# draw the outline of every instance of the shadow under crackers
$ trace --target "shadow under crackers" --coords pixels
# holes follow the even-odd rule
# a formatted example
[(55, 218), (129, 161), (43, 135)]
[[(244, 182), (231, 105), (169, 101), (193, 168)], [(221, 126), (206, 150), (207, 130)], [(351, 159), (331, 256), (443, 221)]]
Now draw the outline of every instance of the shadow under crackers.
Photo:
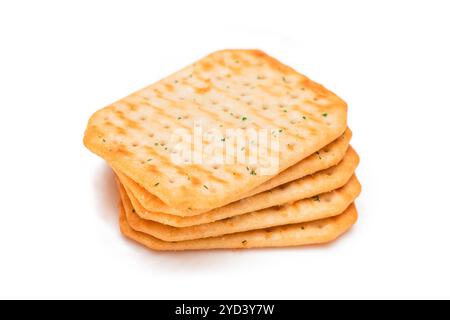
[[(182, 270), (203, 272), (215, 265), (223, 267), (225, 262), (230, 261), (230, 255), (236, 255), (236, 250), (232, 251), (228, 250), (187, 251), (183, 252), (166, 252), (154, 251), (143, 246), (121, 235), (121, 240), (125, 242), (135, 250), (138, 259), (142, 259), (144, 263), (160, 267), (165, 270), (179, 270), (182, 265)], [(109, 224), (112, 230), (119, 233), (119, 222), (118, 224), (120, 195), (118, 191), (113, 171), (106, 163), (102, 163), (94, 180), (96, 206), (96, 210), (104, 221)]]
[(119, 194), (117, 188), (113, 171), (106, 163), (102, 163), (98, 171), (99, 171), (95, 178), (94, 183), (96, 194), (96, 201), (97, 211), (100, 215), (103, 220), (116, 228), (118, 227), (119, 198)]
[[(144, 247), (144, 246), (122, 236), (122, 241), (126, 242), (136, 253), (136, 257), (145, 263), (162, 270), (172, 272), (176, 272), (180, 271), (194, 273), (204, 273), (206, 270), (211, 271), (230, 268), (232, 269), (242, 264), (249, 264), (248, 257), (255, 254), (269, 254), (277, 253), (282, 255), (287, 253), (292, 254), (299, 251), (304, 253), (311, 250), (315, 251), (326, 250), (335, 245), (335, 242), (319, 245), (309, 245), (301, 247), (273, 248), (264, 248), (244, 250), (235, 249), (229, 250), (207, 250), (175, 252), (154, 251)], [(96, 201), (97, 209), (103, 220), (112, 226), (114, 230), (118, 230), (118, 215), (120, 198), (113, 171), (105, 162), (99, 167), (99, 172), (94, 181), (97, 203)], [(345, 238), (354, 232), (350, 231), (339, 238)], [(337, 239), (337, 244), (342, 239)], [(152, 271), (157, 271), (153, 267)]]
[(353, 228), (332, 242), (325, 244), (288, 247), (282, 248), (269, 248), (239, 249), (223, 250), (217, 249), (209, 250), (168, 252), (151, 250), (129, 239), (123, 239), (136, 251), (136, 255), (144, 262), (152, 266), (153, 273), (160, 269), (162, 273), (172, 272), (177, 273), (179, 272), (191, 274), (204, 274), (210, 272), (230, 272), (233, 270), (242, 268), (243, 265), (248, 265), (249, 268), (253, 268), (255, 261), (261, 262), (262, 256), (271, 257), (272, 260), (274, 255), (282, 257), (287, 254), (292, 255), (299, 254), (304, 255), (310, 252), (322, 252), (327, 254), (332, 247), (345, 243), (346, 238), (352, 235), (354, 231)]

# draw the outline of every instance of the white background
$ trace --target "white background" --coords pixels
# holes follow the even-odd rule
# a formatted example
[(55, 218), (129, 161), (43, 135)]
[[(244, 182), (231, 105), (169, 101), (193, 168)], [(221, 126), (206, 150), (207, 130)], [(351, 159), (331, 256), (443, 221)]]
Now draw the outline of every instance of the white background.
[[(450, 69), (450, 9), (448, 1), (167, 1), (2, 1), (0, 5), (0, 98), (1, 180), (0, 235), (0, 298), (275, 298), (450, 298), (450, 211), (449, 207)], [(179, 69), (213, 51), (226, 48), (260, 48), (328, 87), (349, 103), (349, 122), (354, 134), (353, 144), (363, 160), (357, 172), (364, 189), (357, 203), (361, 218), (351, 232), (334, 244), (322, 247), (265, 250), (176, 253), (154, 253), (128, 241), (119, 234), (117, 219), (117, 193), (108, 166), (82, 146), (83, 132), (89, 116), (98, 109)]]

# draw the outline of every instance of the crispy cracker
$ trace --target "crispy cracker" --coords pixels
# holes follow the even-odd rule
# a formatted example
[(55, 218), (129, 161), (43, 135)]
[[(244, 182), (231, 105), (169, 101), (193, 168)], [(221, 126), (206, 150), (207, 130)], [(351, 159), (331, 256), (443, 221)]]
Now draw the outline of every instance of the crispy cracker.
[(181, 217), (155, 212), (145, 210), (135, 198), (131, 192), (124, 186), (130, 200), (137, 214), (143, 219), (151, 220), (157, 222), (175, 227), (185, 227), (208, 223), (246, 213), (303, 199), (308, 198), (337, 189), (345, 185), (352, 176), (359, 162), (359, 158), (356, 152), (350, 148), (342, 161), (336, 166), (309, 176), (305, 177), (276, 188), (242, 200), (197, 216), (187, 217)]
[[(134, 230), (145, 233), (165, 241), (183, 241), (224, 235), (258, 229), (262, 229), (282, 225), (293, 224), (322, 219), (341, 214), (356, 199), (360, 192), (361, 187), (355, 176), (354, 176), (344, 187), (316, 197), (302, 200), (279, 207), (274, 207), (241, 215), (211, 223), (181, 228), (172, 227), (152, 221), (141, 219), (136, 213), (135, 209), (127, 212), (127, 219), (129, 224)], [(127, 206), (132, 206), (123, 188), (120, 188), (122, 202)]]
[(325, 219), (311, 222), (250, 231), (211, 238), (207, 238), (177, 242), (166, 242), (151, 236), (134, 230), (128, 224), (125, 211), (132, 210), (130, 206), (124, 208), (121, 203), (120, 214), (120, 228), (123, 235), (153, 250), (166, 251), (196, 250), (209, 249), (242, 249), (268, 247), (286, 247), (328, 243), (336, 239), (351, 228), (357, 220), (358, 216), (356, 208), (354, 204), (350, 205), (346, 211), (340, 215)]
[[(348, 148), (352, 133), (348, 128), (343, 135), (319, 151), (282, 172), (278, 175), (244, 195), (240, 196), (238, 200), (249, 197), (274, 188), (281, 185), (301, 178), (336, 165), (342, 160)], [(141, 187), (135, 182), (119, 171), (115, 170), (116, 173), (129, 194), (133, 203), (135, 198), (139, 203), (134, 207), (142, 207), (147, 211), (174, 215), (186, 217), (191, 216), (195, 216), (205, 212), (205, 210), (196, 210), (192, 209), (184, 210), (178, 210), (167, 205), (158, 198)], [(247, 212), (261, 209), (263, 208), (251, 208)], [(330, 190), (320, 190), (317, 194), (325, 192)], [(214, 211), (219, 210), (223, 207), (212, 210)], [(343, 185), (333, 187), (337, 188)], [(142, 214), (141, 217), (146, 218)], [(151, 218), (148, 219), (156, 220)]]
[[(225, 50), (214, 53), (170, 76), (131, 95), (97, 112), (91, 117), (85, 133), (84, 142), (89, 149), (105, 159), (113, 167), (122, 172), (168, 205), (180, 209), (213, 209), (233, 201), (234, 197), (250, 191), (338, 138), (346, 130), (347, 104), (325, 88), (258, 50)], [(172, 145), (168, 144), (175, 129), (183, 128), (193, 133), (195, 123), (207, 128), (217, 128), (221, 126), (228, 129), (266, 129), (279, 128), (280, 157), (278, 171), (271, 175), (260, 175), (260, 166), (248, 171), (248, 164), (237, 162), (231, 165), (175, 164), (171, 161)]]

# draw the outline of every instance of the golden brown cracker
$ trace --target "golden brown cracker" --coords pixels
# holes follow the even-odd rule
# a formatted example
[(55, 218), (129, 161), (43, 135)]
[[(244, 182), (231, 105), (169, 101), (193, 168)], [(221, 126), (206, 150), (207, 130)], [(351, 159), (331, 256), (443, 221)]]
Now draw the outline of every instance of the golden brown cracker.
[[(210, 210), (232, 202), (236, 196), (248, 192), (327, 145), (342, 135), (347, 126), (347, 104), (325, 88), (258, 50), (224, 50), (212, 54), (168, 77), (128, 96), (95, 113), (90, 119), (85, 134), (84, 143), (92, 151), (102, 157), (115, 168), (129, 177), (166, 204), (180, 210), (193, 209)], [(169, 142), (175, 129), (183, 128), (192, 133), (198, 123), (205, 127), (221, 127), (235, 129), (278, 129), (280, 157), (278, 170), (270, 175), (262, 175), (260, 165), (249, 170), (247, 163), (217, 165), (197, 164), (174, 164), (171, 160), (172, 146)]]

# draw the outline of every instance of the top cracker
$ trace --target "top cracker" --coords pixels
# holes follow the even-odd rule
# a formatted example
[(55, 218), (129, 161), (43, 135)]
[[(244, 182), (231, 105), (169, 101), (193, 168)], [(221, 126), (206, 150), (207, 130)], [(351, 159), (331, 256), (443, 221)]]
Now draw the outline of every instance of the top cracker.
[[(347, 108), (346, 103), (325, 88), (259, 50), (225, 50), (213, 53), (176, 73), (156, 83), (134, 93), (96, 112), (91, 118), (85, 133), (84, 142), (89, 149), (103, 158), (113, 167), (128, 176), (168, 205), (181, 209), (213, 209), (230, 203), (240, 194), (248, 192), (287, 168), (307, 157), (339, 137), (346, 130)], [(193, 135), (199, 126), (205, 132), (212, 128), (224, 133), (200, 140), (205, 144), (224, 142), (228, 139), (226, 129), (243, 129), (268, 130), (270, 139), (275, 137), (279, 144), (278, 170), (268, 175), (260, 174), (261, 166), (238, 162), (220, 164), (205, 162), (173, 162), (173, 154), (177, 152), (173, 135), (179, 128)], [(253, 141), (249, 141), (241, 148), (247, 156)], [(240, 154), (236, 148), (235, 159)], [(268, 145), (268, 152), (274, 151)]]

